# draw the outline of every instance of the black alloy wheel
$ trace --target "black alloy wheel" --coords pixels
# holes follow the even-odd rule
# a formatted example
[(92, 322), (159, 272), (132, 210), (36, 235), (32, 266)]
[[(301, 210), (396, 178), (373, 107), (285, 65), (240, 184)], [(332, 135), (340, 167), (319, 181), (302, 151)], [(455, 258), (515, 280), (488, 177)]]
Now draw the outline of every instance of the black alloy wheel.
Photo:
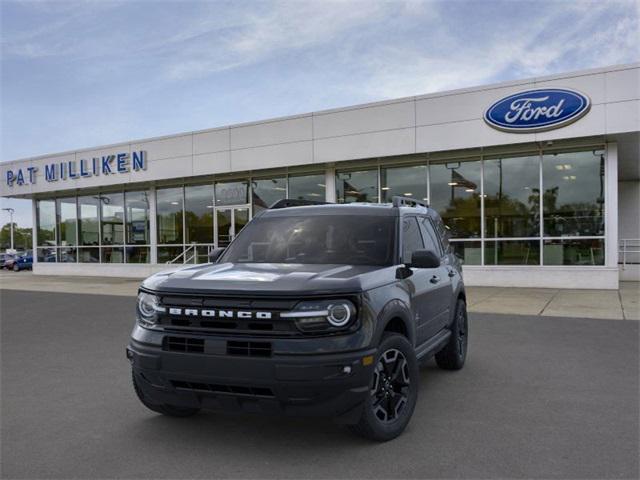
[(371, 390), (373, 413), (382, 423), (388, 423), (397, 419), (408, 402), (410, 383), (411, 383), (408, 365), (406, 358), (400, 351), (394, 348), (386, 351), (380, 356), (374, 372), (373, 383)]

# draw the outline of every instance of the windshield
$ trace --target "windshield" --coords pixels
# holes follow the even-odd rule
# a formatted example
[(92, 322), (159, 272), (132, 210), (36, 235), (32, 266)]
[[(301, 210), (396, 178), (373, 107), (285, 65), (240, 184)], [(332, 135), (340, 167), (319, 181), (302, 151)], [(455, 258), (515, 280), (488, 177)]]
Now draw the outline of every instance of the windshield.
[(221, 258), (219, 262), (252, 263), (289, 263), (322, 264), (374, 265), (385, 266), (392, 265), (394, 257), (394, 243), (396, 218), (391, 216), (316, 215), (310, 216), (264, 217), (254, 219), (240, 233)]

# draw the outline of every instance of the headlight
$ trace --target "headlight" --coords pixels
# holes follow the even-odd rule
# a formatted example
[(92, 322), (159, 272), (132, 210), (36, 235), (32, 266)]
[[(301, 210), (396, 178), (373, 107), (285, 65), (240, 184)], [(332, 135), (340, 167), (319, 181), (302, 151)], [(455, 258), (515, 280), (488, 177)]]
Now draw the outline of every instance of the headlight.
[(165, 308), (160, 306), (159, 300), (157, 296), (144, 292), (139, 292), (137, 299), (137, 319), (142, 326), (152, 326), (156, 324), (158, 319), (158, 313), (165, 311)]
[(317, 332), (317, 333), (341, 330), (345, 329), (352, 325), (356, 317), (356, 309), (353, 303), (348, 300), (322, 300), (318, 301), (308, 301), (299, 303), (292, 312), (281, 313), (281, 318), (291, 318), (295, 320), (297, 326), (301, 331), (310, 333)]

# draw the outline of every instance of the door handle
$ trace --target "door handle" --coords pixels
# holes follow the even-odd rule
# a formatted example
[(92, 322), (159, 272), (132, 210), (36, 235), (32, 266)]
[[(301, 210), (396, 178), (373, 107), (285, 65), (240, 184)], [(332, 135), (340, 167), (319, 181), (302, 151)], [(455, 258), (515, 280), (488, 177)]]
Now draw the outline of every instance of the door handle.
[(454, 277), (456, 274), (457, 273), (456, 270), (452, 269), (449, 269), (448, 274), (449, 277)]
[(430, 283), (435, 284), (439, 282), (440, 281), (440, 277), (436, 276), (438, 275), (433, 275), (430, 280)]

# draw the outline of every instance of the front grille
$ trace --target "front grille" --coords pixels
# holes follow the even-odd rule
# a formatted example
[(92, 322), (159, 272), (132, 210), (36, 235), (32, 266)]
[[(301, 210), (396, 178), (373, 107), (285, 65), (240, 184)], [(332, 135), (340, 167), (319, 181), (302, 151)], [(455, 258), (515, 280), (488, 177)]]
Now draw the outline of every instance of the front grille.
[(182, 337), (166, 336), (163, 342), (163, 349), (169, 351), (195, 353), (204, 353), (204, 340), (202, 339)]
[(214, 384), (210, 384), (194, 382), (171, 380), (171, 383), (174, 388), (181, 390), (186, 390), (200, 392), (207, 392), (219, 394), (226, 394), (252, 396), (269, 397), (274, 397), (273, 391), (269, 388), (252, 386), (241, 386)]
[(270, 342), (257, 342), (235, 341), (227, 341), (227, 355), (259, 357), (270, 357), (272, 352), (272, 347)]

